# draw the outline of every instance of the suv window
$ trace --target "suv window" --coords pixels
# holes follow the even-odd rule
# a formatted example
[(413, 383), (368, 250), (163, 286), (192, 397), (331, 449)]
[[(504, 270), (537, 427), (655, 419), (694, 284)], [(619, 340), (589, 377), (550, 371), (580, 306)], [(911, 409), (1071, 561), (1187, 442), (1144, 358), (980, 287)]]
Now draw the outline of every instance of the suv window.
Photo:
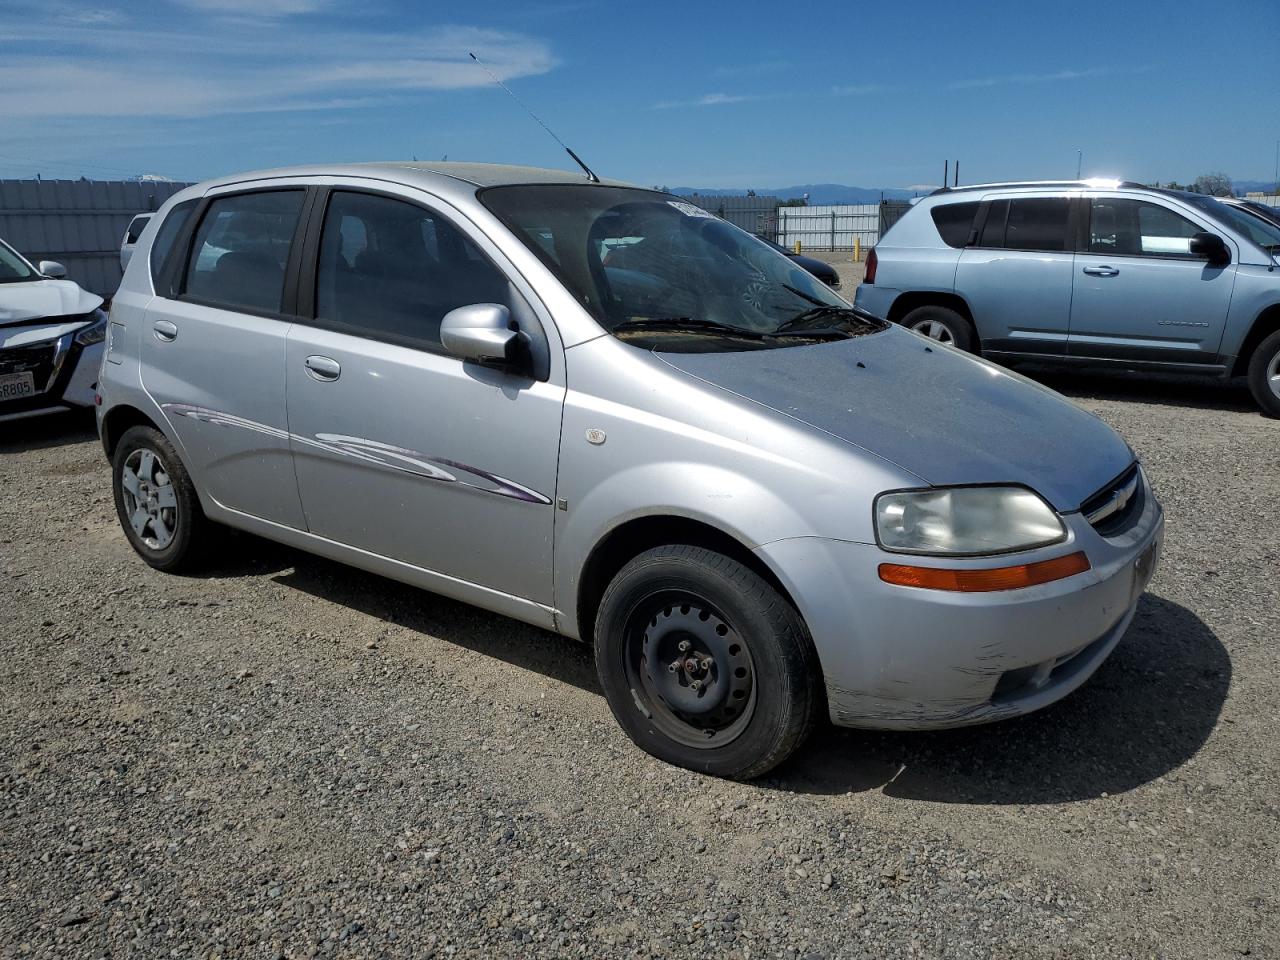
[(265, 191), (219, 197), (210, 204), (198, 228), (188, 264), (184, 293), (190, 298), (230, 308), (256, 312), (277, 313), (281, 311), (286, 266), (304, 195), (301, 189)]
[(506, 278), (453, 224), (421, 206), (387, 197), (338, 190), (331, 195), (324, 221), (316, 279), (316, 314), (319, 319), (361, 335), (438, 350), (440, 322), (451, 309), (475, 303), (512, 303)]
[(1162, 205), (1135, 199), (1101, 197), (1090, 200), (1089, 252), (1103, 254), (1164, 257), (1188, 257), (1190, 237), (1201, 231), (1200, 227)]
[(940, 236), (947, 245), (957, 248), (964, 247), (968, 242), (976, 214), (980, 204), (976, 202), (942, 204), (931, 209), (931, 216)]
[(198, 202), (195, 198), (175, 205), (170, 211), (161, 225), (152, 244), (150, 252), (150, 270), (153, 283), (158, 286), (166, 261), (178, 237)]
[(1012, 199), (1009, 204), (1009, 210), (1003, 246), (1009, 249), (1038, 251), (1063, 251), (1069, 249), (1067, 230), (1070, 206), (1068, 197), (1054, 198), (1030, 198)]

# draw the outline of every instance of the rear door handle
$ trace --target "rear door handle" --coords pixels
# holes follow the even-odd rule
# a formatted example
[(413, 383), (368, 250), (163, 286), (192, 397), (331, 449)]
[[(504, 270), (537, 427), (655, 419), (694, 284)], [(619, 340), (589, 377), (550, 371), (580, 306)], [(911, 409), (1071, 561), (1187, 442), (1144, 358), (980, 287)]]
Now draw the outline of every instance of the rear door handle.
[(158, 340), (165, 342), (171, 342), (176, 339), (178, 332), (177, 326), (172, 322), (165, 320), (158, 320), (153, 325), (153, 333)]
[(306, 358), (305, 363), (308, 373), (313, 379), (323, 382), (329, 382), (337, 380), (340, 376), (341, 368), (339, 363), (331, 358), (318, 355), (311, 355)]
[(1118, 275), (1119, 271), (1118, 268), (1102, 265), (1104, 266), (1087, 266), (1083, 268), (1083, 272), (1088, 275), (1103, 277), (1112, 277)]

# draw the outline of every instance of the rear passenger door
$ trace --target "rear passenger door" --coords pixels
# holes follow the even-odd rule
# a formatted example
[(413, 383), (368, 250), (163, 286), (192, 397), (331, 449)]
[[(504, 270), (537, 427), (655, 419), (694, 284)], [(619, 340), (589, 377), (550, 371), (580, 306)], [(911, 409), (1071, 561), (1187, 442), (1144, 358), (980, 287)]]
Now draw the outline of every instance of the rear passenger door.
[(1235, 282), (1235, 264), (1213, 265), (1189, 252), (1190, 238), (1199, 231), (1221, 233), (1220, 228), (1191, 219), (1194, 215), (1146, 199), (1095, 193), (1084, 200), (1088, 216), (1083, 248), (1076, 258), (1069, 347), (1071, 357), (1201, 364), (1215, 363)]
[(141, 350), (143, 385), (162, 409), (198, 488), (224, 508), (292, 527), (303, 527), (288, 438), (284, 391), (285, 336), (292, 321), (295, 280), (307, 189), (294, 185), (248, 190), (225, 189), (206, 197), (194, 216), (194, 229), (185, 228), (157, 283), (157, 295), (146, 308)]
[[(458, 581), (549, 607), (552, 602), (551, 555), (561, 416), (565, 393), (563, 351), (548, 318), (539, 315), (533, 294), (487, 238), (449, 207), (407, 188), (400, 194), (338, 186), (318, 201), (308, 242), (308, 268), (301, 292), (304, 315), (290, 333), (287, 352), (288, 410), (298, 485), (311, 533), (442, 576), (441, 591), (456, 594)], [(440, 340), (441, 318), (455, 307), (478, 303), (502, 303), (529, 340), (535, 375), (527, 376), (465, 362), (445, 352)]]
[(1065, 355), (1070, 320), (1073, 261), (1071, 198), (1065, 194), (1047, 193), (983, 198), (974, 227), (974, 242), (962, 251), (956, 270), (955, 291), (969, 304), (985, 353)]

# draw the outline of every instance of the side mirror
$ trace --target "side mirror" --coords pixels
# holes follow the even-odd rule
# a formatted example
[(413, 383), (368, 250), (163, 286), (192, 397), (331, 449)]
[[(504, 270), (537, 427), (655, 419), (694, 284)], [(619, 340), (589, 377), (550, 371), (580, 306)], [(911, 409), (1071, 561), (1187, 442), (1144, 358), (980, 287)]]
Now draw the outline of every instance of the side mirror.
[(1216, 234), (1207, 232), (1198, 232), (1191, 237), (1189, 243), (1189, 251), (1191, 255), (1205, 258), (1210, 264), (1219, 265), (1230, 263), (1230, 252), (1222, 237)]
[(43, 260), (38, 263), (38, 271), (44, 276), (51, 279), (60, 279), (65, 277), (67, 272), (65, 267), (62, 263), (54, 261)]
[(506, 368), (518, 364), (524, 352), (525, 339), (518, 329), (514, 328), (508, 307), (492, 303), (479, 303), (456, 308), (445, 315), (441, 322), (440, 335), (443, 346), (449, 353), (466, 361)]

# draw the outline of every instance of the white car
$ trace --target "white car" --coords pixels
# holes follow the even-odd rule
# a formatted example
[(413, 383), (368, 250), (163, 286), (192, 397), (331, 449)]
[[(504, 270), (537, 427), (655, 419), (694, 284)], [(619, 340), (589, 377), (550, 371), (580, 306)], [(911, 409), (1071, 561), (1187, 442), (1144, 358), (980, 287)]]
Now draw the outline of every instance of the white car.
[(65, 267), (53, 261), (42, 261), (38, 269), (0, 239), (0, 422), (93, 405), (108, 322), (102, 299), (65, 278)]

